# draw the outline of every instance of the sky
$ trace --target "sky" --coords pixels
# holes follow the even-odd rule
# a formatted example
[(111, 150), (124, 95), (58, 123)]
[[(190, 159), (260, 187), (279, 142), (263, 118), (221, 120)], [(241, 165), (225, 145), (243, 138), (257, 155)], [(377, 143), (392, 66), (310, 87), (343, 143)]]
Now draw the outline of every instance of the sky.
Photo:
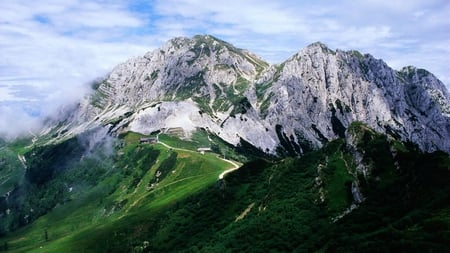
[(357, 50), (383, 60), (395, 69), (410, 65), (426, 69), (433, 73), (450, 88), (450, 0), (367, 0), (355, 1), (347, 0), (337, 1), (313, 0), (309, 1), (289, 0), (238, 0), (216, 1), (184, 0), (40, 0), (1, 0), (0, 7), (0, 135), (12, 136), (25, 131), (36, 131), (42, 119), (59, 111), (61, 107), (79, 100), (88, 92), (89, 83), (106, 75), (116, 65), (132, 57), (140, 56), (159, 47), (171, 38), (181, 36), (191, 37), (197, 34), (210, 34), (234, 45), (252, 51), (271, 63), (279, 63), (313, 42), (320, 41), (332, 49)]

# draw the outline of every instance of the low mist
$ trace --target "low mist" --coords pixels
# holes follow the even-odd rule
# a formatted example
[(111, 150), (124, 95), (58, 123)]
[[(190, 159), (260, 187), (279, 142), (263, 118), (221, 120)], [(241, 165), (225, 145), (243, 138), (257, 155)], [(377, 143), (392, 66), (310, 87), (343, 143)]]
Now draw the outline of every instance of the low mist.
[(83, 147), (85, 151), (84, 156), (87, 157), (103, 156), (111, 156), (114, 152), (114, 148), (117, 142), (117, 139), (111, 136), (108, 131), (108, 127), (99, 127), (88, 131), (77, 136), (78, 141)]
[(63, 87), (53, 92), (43, 91), (39, 99), (31, 99), (16, 97), (12, 100), (0, 101), (0, 138), (10, 141), (22, 137), (31, 137), (37, 135), (46, 127), (51, 126), (52, 122), (57, 122), (65, 119), (70, 111), (75, 109), (77, 104), (85, 97), (86, 97), (92, 92), (91, 83), (84, 85), (75, 87), (71, 86), (65, 88)]
[(7, 140), (11, 140), (20, 136), (29, 136), (33, 132), (38, 131), (42, 126), (42, 118), (34, 116), (24, 108), (20, 105), (16, 104), (11, 104), (7, 105), (1, 104), (0, 107), (0, 138), (3, 138)]

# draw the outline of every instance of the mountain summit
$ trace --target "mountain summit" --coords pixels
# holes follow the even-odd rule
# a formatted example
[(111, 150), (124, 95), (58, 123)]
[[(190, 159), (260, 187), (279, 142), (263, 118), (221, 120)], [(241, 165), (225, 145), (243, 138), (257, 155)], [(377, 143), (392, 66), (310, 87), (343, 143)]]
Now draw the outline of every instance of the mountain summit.
[(161, 47), (140, 57), (131, 59), (115, 67), (105, 79), (94, 86), (94, 92), (82, 102), (61, 127), (53, 130), (59, 138), (65, 138), (97, 126), (108, 126), (112, 133), (131, 131), (147, 134), (161, 129), (182, 128), (187, 136), (197, 128), (204, 128), (233, 145), (247, 142), (267, 153), (286, 155), (298, 155), (321, 146), (331, 140), (344, 136), (346, 130), (352, 122), (359, 121), (378, 131), (406, 141), (414, 142), (424, 151), (442, 150), (450, 153), (450, 96), (443, 83), (426, 70), (408, 66), (396, 72), (384, 62), (368, 54), (362, 54), (357, 51), (332, 50), (320, 42), (312, 43), (279, 65), (271, 65), (252, 53), (208, 35), (190, 38), (174, 38)]

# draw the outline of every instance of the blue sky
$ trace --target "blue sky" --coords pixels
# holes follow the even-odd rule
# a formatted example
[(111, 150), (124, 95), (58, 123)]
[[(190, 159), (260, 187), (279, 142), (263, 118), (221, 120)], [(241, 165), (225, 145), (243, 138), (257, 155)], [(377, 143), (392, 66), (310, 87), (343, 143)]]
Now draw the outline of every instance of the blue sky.
[(449, 87), (450, 79), (450, 2), (446, 0), (404, 0), (386, 1), (374, 0), (352, 1), (327, 1), (323, 0), (305, 1), (228, 0), (224, 1), (174, 0), (133, 1), (119, 0), (33, 0), (3, 0), (0, 4), (0, 47), (2, 54), (0, 61), (0, 134), (11, 134), (38, 126), (39, 118), (55, 113), (60, 106), (78, 99), (87, 93), (87, 83), (106, 74), (116, 65), (131, 57), (141, 55), (160, 46), (169, 39), (178, 36), (192, 36), (196, 34), (210, 34), (253, 52), (272, 63), (280, 62), (309, 44), (319, 40), (333, 49), (355, 49), (382, 59), (395, 69), (408, 65), (424, 68), (432, 72)]

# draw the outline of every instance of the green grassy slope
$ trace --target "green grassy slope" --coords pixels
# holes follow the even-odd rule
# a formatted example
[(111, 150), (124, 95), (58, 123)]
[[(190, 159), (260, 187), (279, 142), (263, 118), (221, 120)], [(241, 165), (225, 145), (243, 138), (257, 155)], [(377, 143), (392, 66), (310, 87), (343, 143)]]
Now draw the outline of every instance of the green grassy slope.
[(25, 169), (20, 159), (23, 159), (23, 154), (29, 150), (29, 146), (32, 140), (24, 138), (25, 139), (19, 139), (11, 143), (7, 143), (0, 139), (0, 196), (4, 195), (14, 189), (15, 185), (20, 184), (22, 181), (25, 173)]
[[(62, 205), (58, 206), (29, 226), (0, 239), (0, 245), (7, 243), (8, 252), (266, 252), (448, 252), (450, 243), (450, 160), (448, 155), (440, 152), (425, 155), (412, 145), (399, 142), (377, 133), (360, 124), (353, 124), (348, 131), (353, 137), (354, 145), (350, 146), (344, 139), (332, 141), (319, 150), (308, 153), (301, 157), (272, 161), (259, 159), (246, 163), (238, 170), (225, 176), (223, 180), (217, 180), (218, 175), (230, 165), (211, 154), (202, 155), (188, 150), (169, 149), (159, 144), (154, 146), (137, 144), (141, 135), (130, 133), (122, 138), (125, 142), (111, 172), (106, 173), (89, 192)], [(365, 200), (349, 213), (349, 208), (354, 202), (350, 186), (357, 181)], [(182, 147), (195, 149), (196, 144), (179, 142)], [(364, 176), (358, 165), (363, 165), (368, 169), (368, 176)], [(362, 160), (357, 165), (353, 152), (359, 152)], [(162, 137), (169, 142), (177, 140), (170, 137)]]
[[(160, 209), (170, 206), (216, 182), (220, 173), (233, 165), (218, 158), (217, 154), (207, 153), (203, 155), (195, 151), (182, 151), (168, 148), (160, 144), (139, 144), (140, 135), (130, 133), (123, 137), (125, 145), (118, 151), (119, 155), (110, 164), (110, 168), (92, 176), (99, 177), (94, 184), (88, 184), (73, 186), (73, 191), (67, 194), (67, 200), (58, 203), (45, 215), (39, 218), (30, 225), (10, 234), (7, 238), (3, 240), (10, 252), (41, 252), (43, 248), (47, 252), (89, 252), (96, 252), (108, 245), (100, 244), (95, 240), (91, 245), (88, 240), (102, 234), (109, 238), (109, 231), (116, 229), (131, 228), (134, 223), (138, 227), (154, 213), (158, 213)], [(82, 168), (73, 168), (58, 174), (47, 182), (39, 182), (41, 187), (47, 187), (64, 182), (66, 184), (73, 177), (81, 176), (75, 172), (90, 173)], [(78, 187), (83, 191), (77, 191)]]

